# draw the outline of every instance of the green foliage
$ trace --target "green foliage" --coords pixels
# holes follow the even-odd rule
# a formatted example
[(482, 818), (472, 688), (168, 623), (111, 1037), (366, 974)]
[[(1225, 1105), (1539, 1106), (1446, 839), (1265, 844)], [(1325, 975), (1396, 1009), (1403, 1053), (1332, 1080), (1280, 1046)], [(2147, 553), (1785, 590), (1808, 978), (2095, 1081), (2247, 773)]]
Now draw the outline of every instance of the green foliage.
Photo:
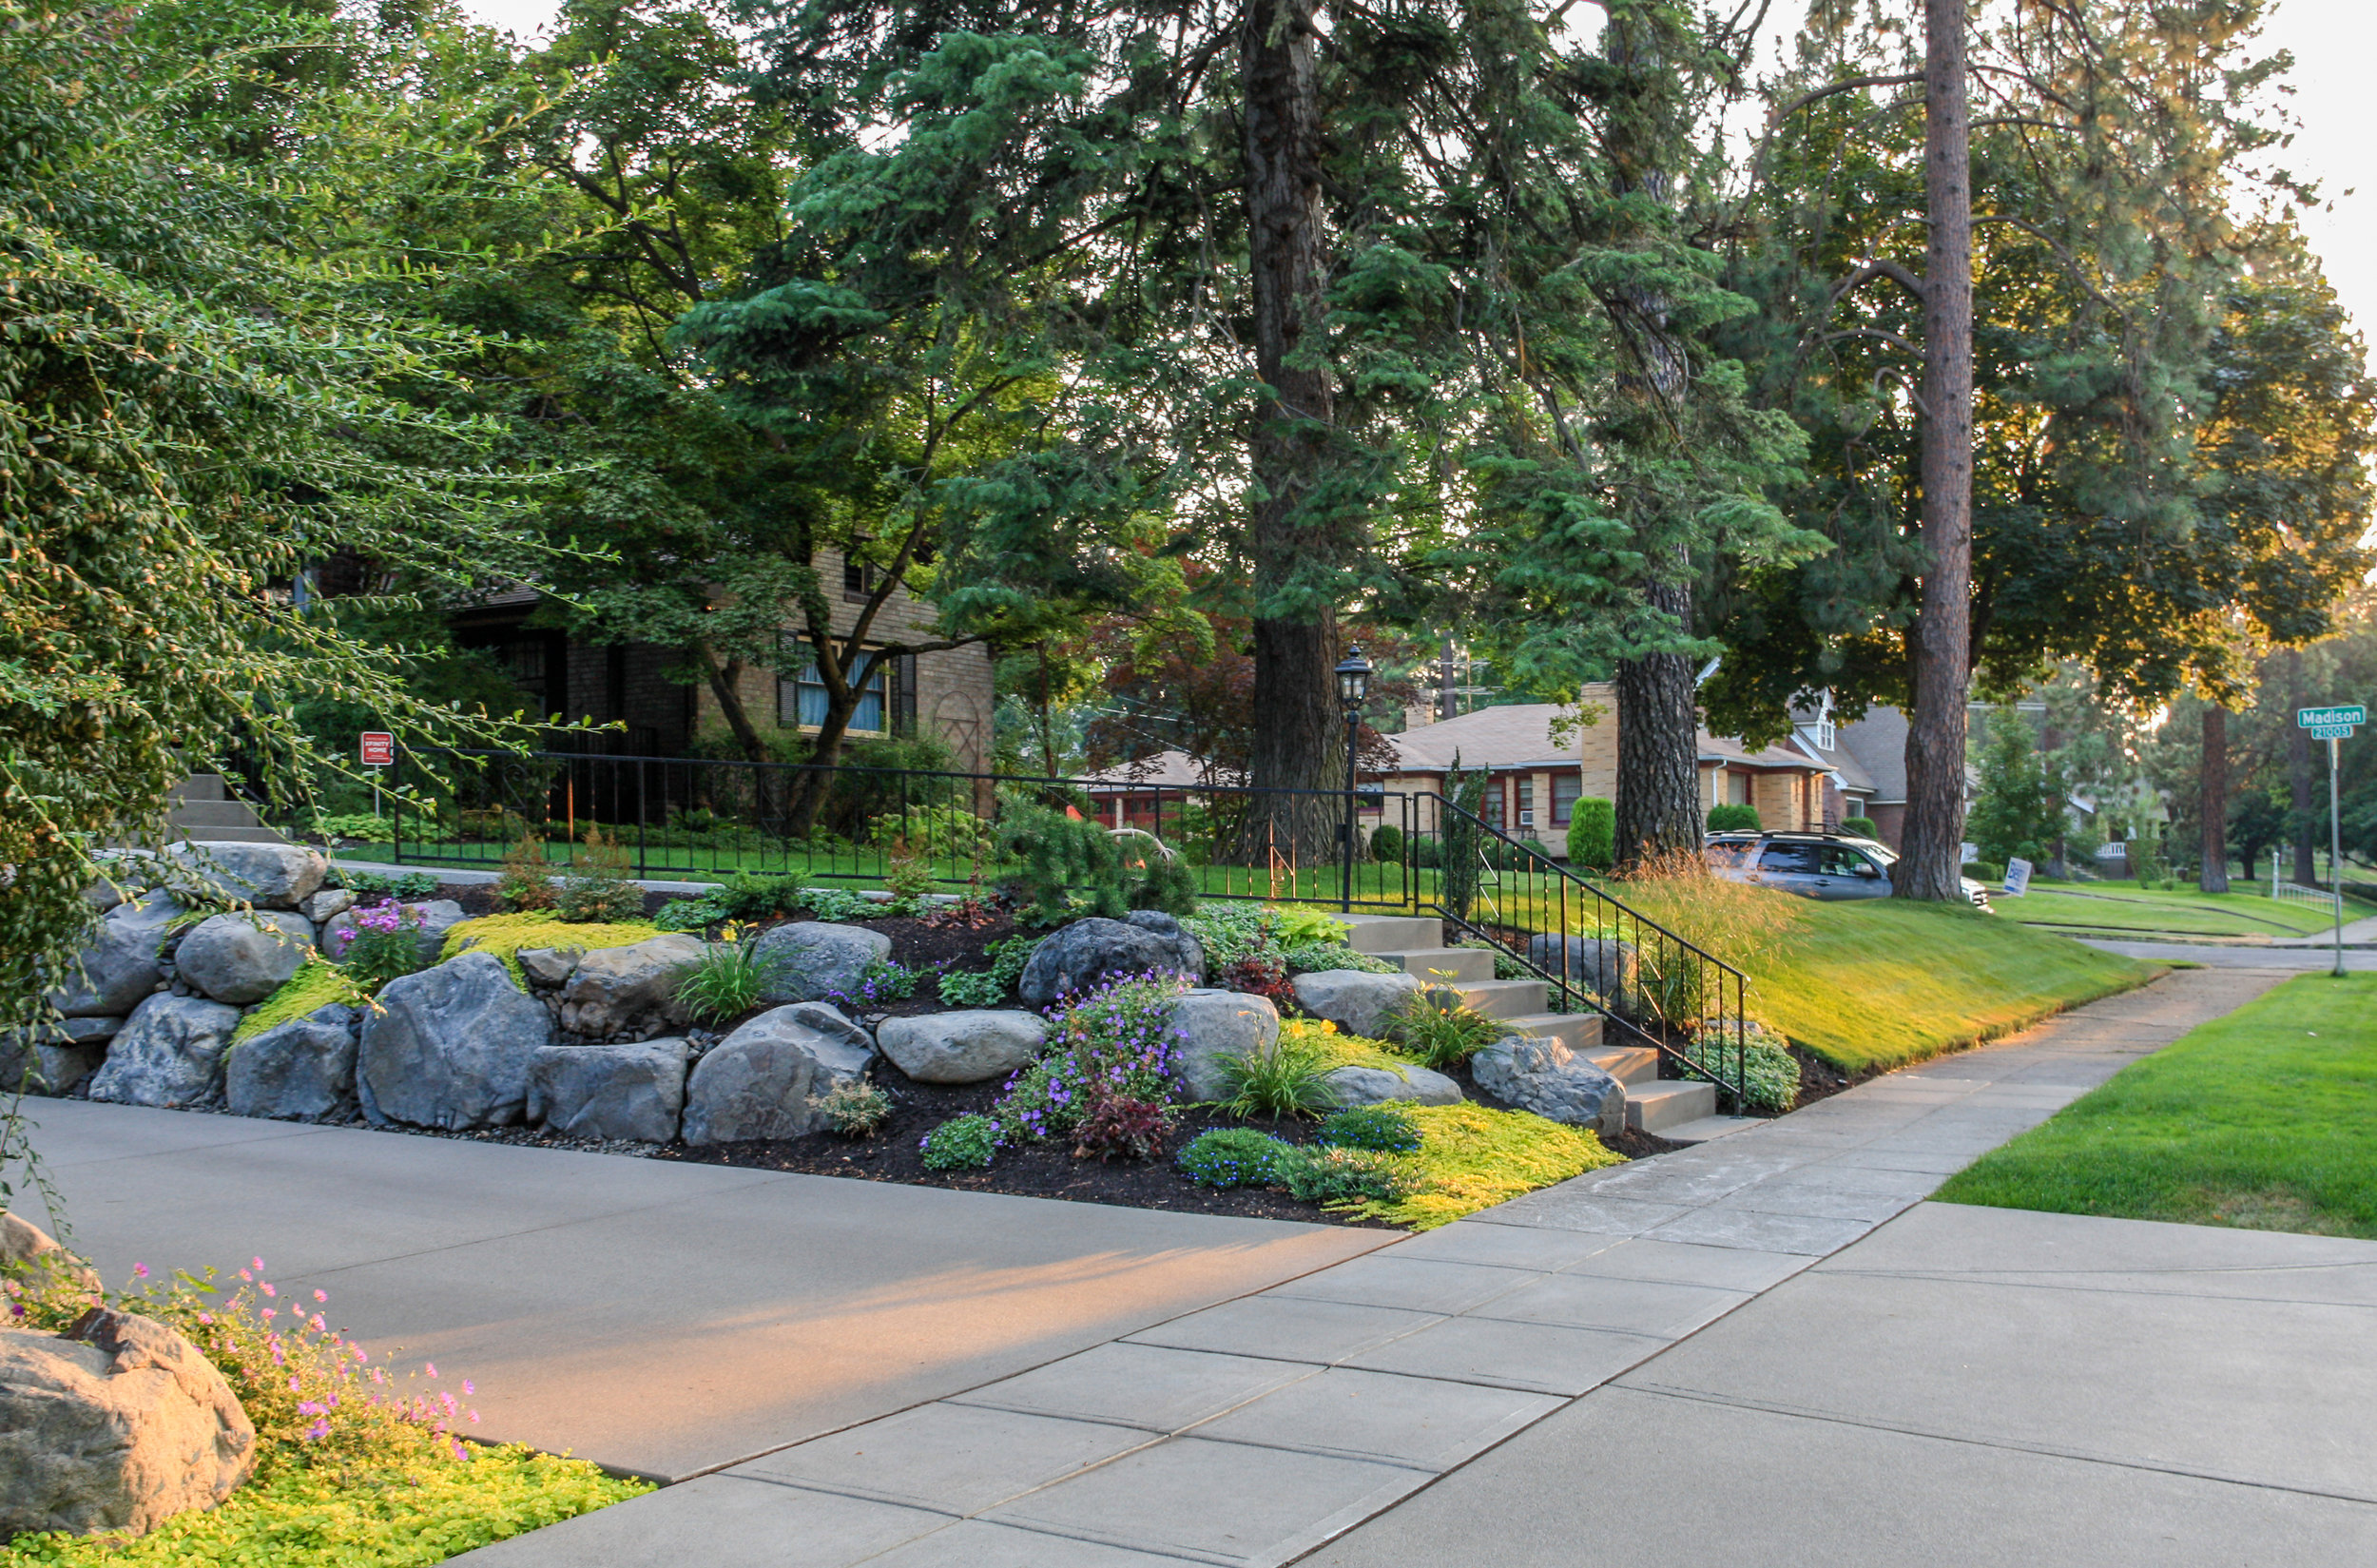
[(2001, 862), (1980, 861), (1965, 863), (1962, 868), (1962, 874), (1994, 887), (2001, 884), (2006, 872), (2006, 866)]
[(852, 993), (836, 993), (836, 999), (851, 1007), (871, 1008), (906, 999), (913, 996), (924, 974), (894, 959), (879, 958), (870, 961), (862, 971), (857, 987)]
[(342, 950), (332, 955), (344, 970), (351, 984), (367, 994), (375, 994), (389, 981), (415, 972), (426, 965), (419, 939), (423, 918), (418, 907), (389, 901), (354, 909)]
[(308, 1016), (324, 1006), (338, 1004), (360, 1007), (368, 1000), (366, 993), (347, 972), (319, 958), (308, 958), (290, 978), (241, 1018), (231, 1041), (235, 1045), (272, 1027)]
[(1845, 817), (1840, 824), (1840, 831), (1847, 835), (1868, 839), (1879, 839), (1879, 826), (1872, 819), (1860, 816)]
[(1446, 909), (1458, 919), (1467, 919), (1478, 894), (1483, 870), (1482, 854), (1486, 835), (1480, 823), (1487, 777), (1482, 771), (1463, 770), (1457, 748), (1443, 782), (1444, 800), (1459, 810), (1444, 812), (1437, 841), (1440, 859), (1440, 895)]
[(1747, 1028), (1741, 1059), (1737, 1065), (1735, 1036), (1730, 1029), (1704, 1029), (1690, 1036), (1682, 1048), (1687, 1059), (1729, 1082), (1738, 1081), (1748, 1107), (1780, 1113), (1790, 1110), (1796, 1102), (1800, 1082), (1799, 1064), (1780, 1039), (1753, 1021)]
[(1197, 1185), (1220, 1189), (1269, 1185), (1277, 1159), (1292, 1146), (1274, 1136), (1248, 1128), (1210, 1129), (1189, 1141), (1175, 1158), (1176, 1166)]
[(435, 875), (428, 872), (413, 872), (391, 875), (380, 873), (342, 871), (334, 870), (333, 877), (338, 886), (357, 895), (358, 899), (369, 897), (412, 900), (427, 900), (436, 893), (439, 883)]
[(1207, 979), (1216, 978), (1238, 963), (1270, 954), (1277, 946), (1268, 911), (1259, 904), (1237, 900), (1213, 900), (1202, 906), (1196, 914), (1183, 920), (1184, 927), (1198, 942), (1205, 960)]
[(811, 1096), (807, 1102), (809, 1108), (824, 1115), (831, 1129), (840, 1135), (852, 1138), (871, 1137), (888, 1121), (893, 1110), (892, 1098), (883, 1089), (867, 1079), (856, 1078), (837, 1081), (823, 1096)]
[(991, 944), (984, 951), (992, 965), (986, 970), (971, 972), (942, 972), (937, 978), (938, 995), (943, 1003), (961, 1008), (995, 1008), (1011, 996), (1037, 943), (1037, 939), (1015, 936)]
[(1343, 943), (1348, 938), (1350, 927), (1335, 915), (1307, 907), (1292, 905), (1266, 906), (1266, 930), (1272, 941), (1284, 949), (1321, 943)]
[(757, 939), (743, 939), (739, 933), (706, 945), (701, 957), (679, 970), (673, 985), (675, 997), (697, 1021), (723, 1024), (760, 1005), (764, 1000), (775, 966), (761, 953)]
[(1371, 833), (1368, 847), (1372, 858), (1377, 861), (1388, 863), (1399, 861), (1403, 858), (1405, 847), (1405, 835), (1401, 827), (1390, 823), (1382, 825)]
[(1415, 1182), (1408, 1171), (1389, 1157), (1363, 1148), (1285, 1145), (1273, 1164), (1270, 1180), (1299, 1200), (1330, 1204), (1395, 1201), (1410, 1195)]
[(512, 911), (527, 911), (552, 908), (558, 903), (560, 895), (545, 854), (544, 841), (537, 835), (525, 833), (504, 855), (495, 889), (497, 898)]
[(1410, 995), (1396, 1010), (1388, 1026), (1389, 1036), (1398, 1045), (1430, 1068), (1441, 1071), (1456, 1067), (1504, 1033), (1501, 1023), (1465, 1005), (1457, 992), (1432, 986)]
[(729, 918), (744, 920), (758, 920), (783, 917), (811, 904), (798, 877), (741, 872), (703, 897), (720, 906)]
[(1160, 1101), (1142, 1099), (1120, 1094), (1099, 1093), (1092, 1094), (1091, 1110), (1081, 1119), (1073, 1134), (1073, 1154), (1078, 1157), (1147, 1159), (1158, 1152), (1170, 1131), (1175, 1114), (1174, 1108)]
[(1180, 1039), (1169, 1014), (1186, 983), (1175, 976), (1115, 978), (1081, 996), (1051, 1018), (1048, 1043), (1040, 1058), (1015, 1077), (992, 1113), (1003, 1141), (1024, 1143), (1060, 1140), (1072, 1134), (1105, 1101), (1122, 1099), (1160, 1104), (1173, 1096), (1169, 1073)]
[(939, 1171), (987, 1168), (992, 1162), (999, 1146), (999, 1129), (990, 1116), (971, 1113), (947, 1120), (931, 1131), (922, 1140), (920, 1162), (928, 1169)]
[(569, 874), (562, 879), (556, 908), (563, 920), (574, 923), (610, 924), (641, 918), (644, 910), (644, 890), (630, 877), (630, 863), (624, 846), (611, 842), (598, 829), (590, 831), (574, 854)]
[(1215, 1065), (1227, 1092), (1219, 1109), (1243, 1120), (1257, 1116), (1271, 1118), (1318, 1115), (1338, 1104), (1335, 1093), (1324, 1077), (1337, 1064), (1318, 1041), (1284, 1031), (1270, 1049), (1220, 1057)]
[(992, 826), (963, 805), (933, 804), (878, 815), (868, 822), (867, 842), (879, 846), (903, 845), (913, 854), (937, 859), (960, 860), (990, 853), (996, 838)]
[(1967, 818), (1966, 831), (1984, 860), (2000, 862), (2019, 857), (2042, 864), (2052, 856), (2068, 824), (2058, 799), (2060, 791), (2046, 761), (2038, 752), (2029, 720), (2009, 704), (1991, 711), (1978, 765), (1980, 791)]
[(1757, 830), (1763, 826), (1757, 808), (1746, 803), (1720, 803), (1710, 808), (1705, 819), (1707, 830), (1712, 832)]
[(1421, 1148), (1414, 1153), (1389, 1156), (1406, 1175), (1407, 1194), (1399, 1198), (1362, 1202), (1340, 1211), (1424, 1231), (1536, 1189), (1623, 1161), (1593, 1133), (1558, 1124), (1526, 1112), (1498, 1112), (1466, 1100), (1457, 1105), (1414, 1107), (1409, 1113), (1420, 1131)]
[(1314, 1137), (1318, 1144), (1384, 1152), (1409, 1152), (1421, 1147), (1420, 1133), (1407, 1108), (1389, 1102), (1341, 1109), (1323, 1120)]
[(651, 939), (657, 928), (640, 921), (605, 924), (565, 923), (553, 910), (485, 916), (457, 922), (447, 930), (439, 955), (440, 962), (467, 951), (484, 951), (503, 961), (516, 982), (526, 989), (526, 978), (515, 955), (521, 950), (549, 949), (586, 951), (632, 945)]
[(822, 921), (853, 921), (882, 917), (889, 910), (866, 899), (859, 891), (836, 887), (804, 886), (797, 890), (797, 904), (806, 910), (812, 919)]
[(1615, 825), (1614, 802), (1598, 797), (1581, 797), (1575, 803), (1568, 833), (1569, 859), (1573, 864), (1596, 872), (1608, 872), (1614, 864)]
[(1021, 865), (1015, 880), (1023, 922), (1052, 928), (1083, 914), (1119, 920), (1131, 909), (1156, 909), (1184, 918), (1197, 911), (1195, 878), (1187, 865), (1143, 835), (1118, 835), (1096, 823), (1040, 806), (1019, 803), (1009, 807), (1001, 825), (1002, 842)]
[(393, 820), (387, 817), (365, 812), (326, 814), (315, 818), (314, 827), (325, 837), (334, 840), (380, 843), (394, 842), (395, 834)]
[(671, 899), (652, 918), (653, 926), (662, 932), (684, 933), (701, 932), (734, 918), (725, 900), (715, 894), (687, 899)]
[(1351, 970), (1368, 973), (1398, 973), (1400, 967), (1387, 960), (1358, 952), (1341, 943), (1314, 943), (1286, 948), (1279, 956), (1280, 962), (1290, 975), (1330, 970)]

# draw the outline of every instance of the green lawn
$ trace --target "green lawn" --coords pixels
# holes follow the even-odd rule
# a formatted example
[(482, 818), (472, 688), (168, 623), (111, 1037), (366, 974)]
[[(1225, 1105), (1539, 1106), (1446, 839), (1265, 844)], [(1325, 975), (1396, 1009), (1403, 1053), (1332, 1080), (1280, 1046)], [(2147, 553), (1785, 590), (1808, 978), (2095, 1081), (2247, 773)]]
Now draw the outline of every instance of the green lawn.
[(1886, 1069), (1966, 1047), (2028, 1025), (2050, 1014), (2140, 984), (2158, 969), (1979, 911), (1879, 900), (1822, 903), (1793, 900), (1799, 916), (1769, 951), (1744, 963), (1751, 980), (1749, 1007), (1795, 1042), (1849, 1072)]
[[(2117, 883), (2034, 883), (2030, 893), (2020, 898), (1997, 897), (1994, 901), (2000, 914), (2024, 923), (2112, 931), (2212, 936), (2308, 936), (2329, 929), (2333, 920), (2326, 911), (2302, 904), (2271, 900), (2265, 893), (2242, 891), (2209, 896), (2193, 890), (2149, 890)], [(2348, 922), (2377, 912), (2377, 908), (2348, 898), (2346, 915)]]
[(2236, 1013), (2199, 1027), (1951, 1179), (1937, 1195), (1942, 1201), (2154, 1220), (2377, 1238), (2377, 973), (2346, 976), (2308, 975), (2290, 979)]

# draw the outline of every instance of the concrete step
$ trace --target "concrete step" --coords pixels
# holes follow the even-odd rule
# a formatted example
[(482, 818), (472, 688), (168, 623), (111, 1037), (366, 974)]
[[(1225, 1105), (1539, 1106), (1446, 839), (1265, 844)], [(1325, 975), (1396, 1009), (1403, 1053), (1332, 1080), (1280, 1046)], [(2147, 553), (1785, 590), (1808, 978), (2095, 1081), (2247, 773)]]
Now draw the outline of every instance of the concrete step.
[(1672, 1142), (1686, 1143), (1702, 1143), (1763, 1125), (1759, 1118), (1720, 1115), (1710, 1115), (1659, 1130), (1657, 1135)]
[(1716, 1086), (1705, 1081), (1663, 1080), (1640, 1085), (1628, 1085), (1627, 1124), (1631, 1130), (1653, 1132), (1714, 1115), (1716, 1109)]
[(1636, 1086), (1651, 1086), (1658, 1080), (1658, 1052), (1649, 1047), (1612, 1047), (1582, 1054), (1586, 1058), (1629, 1087), (1630, 1095)]
[(1518, 1032), (1536, 1036), (1557, 1039), (1575, 1053), (1589, 1054), (1600, 1048), (1603, 1019), (1596, 1014), (1564, 1014), (1543, 1013), (1512, 1016), (1505, 1021)]
[(1442, 921), (1437, 918), (1355, 913), (1333, 917), (1349, 926), (1348, 945), (1358, 952), (1383, 955), (1401, 951), (1439, 948), (1444, 941)]
[(1460, 982), (1450, 988), (1458, 992), (1466, 1005), (1491, 1017), (1505, 1019), (1544, 1014), (1547, 997), (1547, 983), (1539, 980), (1488, 980)]
[(1373, 953), (1373, 957), (1400, 964), (1403, 971), (1429, 984), (1493, 979), (1495, 976), (1495, 956), (1490, 950), (1479, 948), (1423, 948)]
[(182, 803), (169, 810), (168, 821), (176, 827), (194, 830), (225, 827), (246, 828), (261, 825), (259, 819), (250, 806), (242, 802), (200, 800)]
[(169, 798), (176, 805), (185, 802), (221, 802), (228, 799), (222, 776), (214, 774), (193, 774), (172, 791)]

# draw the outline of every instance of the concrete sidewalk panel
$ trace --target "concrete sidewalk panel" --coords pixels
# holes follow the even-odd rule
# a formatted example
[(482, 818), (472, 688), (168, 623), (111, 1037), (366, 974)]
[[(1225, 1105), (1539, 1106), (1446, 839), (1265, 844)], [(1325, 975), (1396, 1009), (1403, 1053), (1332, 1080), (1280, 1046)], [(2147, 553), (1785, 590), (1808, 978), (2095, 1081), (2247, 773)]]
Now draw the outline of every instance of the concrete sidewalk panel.
[(1210, 1418), (1272, 1389), (1313, 1374), (1313, 1368), (1296, 1364), (1118, 1342), (1102, 1345), (1025, 1374), (955, 1396), (955, 1402), (1077, 1420), (1104, 1422), (1167, 1434)]
[(1122, 1547), (976, 1520), (966, 1520), (867, 1559), (865, 1568), (1178, 1568), (1190, 1559), (1133, 1552)]
[(1447, 1469), (1559, 1406), (1559, 1397), (1501, 1388), (1338, 1367), (1267, 1394), (1195, 1430), (1198, 1436), (1415, 1465), (1435, 1470)]
[(1266, 1294), (1358, 1304), (1439, 1314), (1461, 1313), (1541, 1276), (1538, 1270), (1440, 1261), (1401, 1255), (1400, 1249), (1388, 1249), (1273, 1287)]
[(1758, 1212), (1743, 1210), (1710, 1208), (1692, 1210), (1652, 1231), (1651, 1239), (1773, 1252), (1796, 1252), (1821, 1256), (1851, 1243), (1872, 1229), (1870, 1224), (1855, 1220)]
[(1131, 1428), (938, 1402), (800, 1444), (737, 1467), (726, 1474), (767, 1480), (955, 1515), (972, 1515), (1106, 1461), (1152, 1440), (1149, 1434)]
[(705, 1477), (483, 1547), (451, 1560), (473, 1568), (646, 1568), (698, 1563), (701, 1568), (842, 1568), (950, 1524), (948, 1516), (752, 1479), (721, 1475)]
[(1348, 1360), (1347, 1365), (1365, 1369), (1556, 1394), (1575, 1395), (1598, 1385), (1661, 1349), (1668, 1342), (1652, 1337), (1553, 1325), (1459, 1316)]
[(1559, 1269), (1622, 1243), (1622, 1236), (1494, 1223), (1472, 1217), (1401, 1241), (1374, 1256), (1422, 1259), (1512, 1268), (1547, 1272)]
[(1727, 1291), (1760, 1292), (1810, 1266), (1814, 1260), (1804, 1254), (1767, 1252), (1635, 1238), (1575, 1263), (1565, 1272), (1710, 1287)]
[(1471, 1315), (1516, 1322), (1545, 1323), (1642, 1335), (1668, 1340), (1679, 1339), (1751, 1299), (1747, 1293), (1697, 1286), (1609, 1277), (1577, 1270), (1547, 1277), (1499, 1297)]
[(1603, 1197), (1589, 1188), (1578, 1190), (1573, 1182), (1535, 1191), (1482, 1211), (1471, 1221), (1509, 1226), (1533, 1226), (1587, 1232), (1602, 1236), (1623, 1237), (1639, 1234), (1692, 1210), (1681, 1204), (1642, 1202)]
[(1440, 1322), (1440, 1314), (1267, 1293), (1224, 1304), (1168, 1322), (1130, 1336), (1131, 1343), (1325, 1365)]

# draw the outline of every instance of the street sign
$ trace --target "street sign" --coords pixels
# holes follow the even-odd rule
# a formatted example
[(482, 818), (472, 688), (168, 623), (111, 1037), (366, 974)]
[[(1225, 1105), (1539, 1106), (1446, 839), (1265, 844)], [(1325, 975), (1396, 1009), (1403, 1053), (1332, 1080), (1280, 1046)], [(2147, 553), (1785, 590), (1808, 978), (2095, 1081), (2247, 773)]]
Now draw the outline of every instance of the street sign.
[(2366, 705), (2344, 705), (2322, 707), (2298, 708), (2296, 717), (2299, 727), (2317, 729), (2341, 726), (2348, 729), (2367, 724)]
[(2009, 859), (2001, 891), (2004, 895), (2014, 897), (2024, 897), (2034, 870), (2033, 863), (2019, 857)]
[(2340, 740), (2353, 737), (2355, 726), (2348, 724), (2327, 724), (2310, 726), (2311, 738), (2315, 740)]
[(359, 738), (359, 758), (361, 765), (369, 767), (385, 767), (393, 765), (395, 759), (395, 738), (391, 732), (364, 731)]

